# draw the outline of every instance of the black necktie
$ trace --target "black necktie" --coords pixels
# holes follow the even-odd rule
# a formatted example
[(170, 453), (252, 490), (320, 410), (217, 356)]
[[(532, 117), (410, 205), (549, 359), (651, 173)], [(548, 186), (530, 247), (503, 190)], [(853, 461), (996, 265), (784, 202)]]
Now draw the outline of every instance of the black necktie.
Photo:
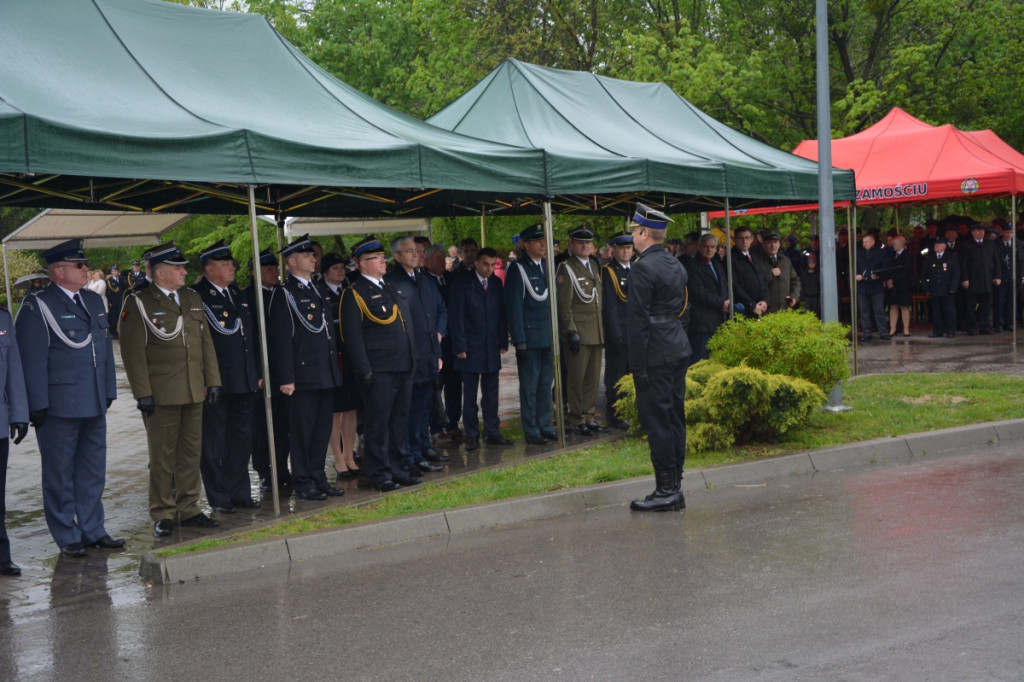
[(169, 297), (172, 303), (173, 303), (178, 306), (178, 302), (177, 297), (175, 292), (169, 292)]
[(488, 280), (484, 279), (483, 281), (482, 279), (482, 285), (485, 292), (487, 291), (488, 287)]
[(74, 301), (82, 311), (88, 314), (87, 310), (82, 299), (81, 300), (80, 294), (76, 292), (73, 297)]

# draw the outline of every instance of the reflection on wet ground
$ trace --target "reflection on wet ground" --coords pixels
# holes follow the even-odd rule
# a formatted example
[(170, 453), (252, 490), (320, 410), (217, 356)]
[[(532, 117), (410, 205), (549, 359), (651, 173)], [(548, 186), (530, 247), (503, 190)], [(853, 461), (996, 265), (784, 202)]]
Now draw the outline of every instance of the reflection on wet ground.
[[(105, 506), (108, 532), (127, 539), (126, 549), (115, 551), (90, 550), (85, 560), (62, 560), (44, 523), (40, 487), (39, 456), (32, 433), (20, 446), (12, 447), (7, 490), (7, 521), (14, 559), (24, 571), (19, 578), (0, 578), (0, 626), (6, 616), (12, 619), (33, 618), (46, 609), (96, 600), (114, 605), (147, 599), (153, 589), (137, 576), (140, 557), (145, 552), (198, 538), (225, 534), (274, 522), (273, 506), (267, 496), (261, 509), (216, 516), (223, 524), (215, 534), (194, 529), (178, 529), (168, 538), (154, 539), (147, 511), (147, 459), (144, 429), (128, 390), (122, 368), (118, 366), (120, 398), (108, 413), (108, 470)], [(927, 339), (928, 327), (915, 328), (912, 338), (864, 344), (858, 348), (858, 373), (995, 371), (1024, 376), (1024, 365), (1009, 333), (988, 337), (959, 336), (954, 339)], [(555, 449), (524, 445), (520, 433), (510, 432), (516, 443), (513, 447), (482, 446), (480, 450), (467, 453), (460, 443), (443, 448), (450, 457), (445, 473), (427, 475), (427, 482), (550, 455)], [(334, 504), (357, 504), (375, 498), (379, 493), (357, 488), (354, 481), (341, 482), (346, 496), (322, 502), (299, 501), (288, 495), (281, 498), (281, 516), (314, 514)], [(518, 410), (517, 383), (513, 357), (506, 357), (501, 376), (500, 412), (503, 419), (515, 418)], [(569, 438), (570, 448), (594, 442), (598, 439)], [(254, 497), (259, 497), (258, 484), (253, 473)], [(328, 471), (334, 465), (328, 456)]]

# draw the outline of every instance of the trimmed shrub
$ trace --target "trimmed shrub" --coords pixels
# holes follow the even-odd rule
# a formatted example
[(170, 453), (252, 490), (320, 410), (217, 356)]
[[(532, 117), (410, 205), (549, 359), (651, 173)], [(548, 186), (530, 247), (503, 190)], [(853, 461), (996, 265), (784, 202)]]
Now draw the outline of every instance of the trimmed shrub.
[(773, 374), (781, 374), (805, 379), (825, 392), (829, 392), (836, 383), (849, 377), (851, 372), (848, 359), (848, 327), (835, 322), (823, 323), (810, 313), (795, 311), (780, 311), (758, 319), (738, 317), (721, 325), (709, 342), (709, 348), (713, 361), (731, 367), (745, 365)]

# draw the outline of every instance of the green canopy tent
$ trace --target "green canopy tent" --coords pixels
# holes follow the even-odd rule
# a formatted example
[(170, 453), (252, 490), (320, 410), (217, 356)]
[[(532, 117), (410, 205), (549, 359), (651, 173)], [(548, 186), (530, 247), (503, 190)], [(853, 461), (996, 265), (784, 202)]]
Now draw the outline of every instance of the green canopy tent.
[[(582, 72), (559, 70), (507, 59), (466, 93), (427, 120), (441, 128), (492, 141), (545, 150), (548, 189), (559, 212), (604, 213), (627, 213), (632, 200), (645, 199), (670, 212), (697, 212), (723, 207), (723, 201), (764, 206), (791, 203), (798, 197), (818, 197), (818, 164), (775, 148), (740, 133), (706, 115), (663, 83), (630, 82)], [(852, 171), (832, 170), (836, 198), (854, 199), (855, 189)]]

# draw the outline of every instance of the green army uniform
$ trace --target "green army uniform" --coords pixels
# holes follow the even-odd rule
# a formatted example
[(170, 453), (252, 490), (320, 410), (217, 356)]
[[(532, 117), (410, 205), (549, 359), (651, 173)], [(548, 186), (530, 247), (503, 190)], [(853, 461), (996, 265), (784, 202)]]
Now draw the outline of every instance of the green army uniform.
[(580, 339), (580, 350), (574, 353), (565, 343), (566, 351), (564, 355), (567, 373), (568, 424), (575, 426), (593, 424), (592, 429), (596, 429), (595, 406), (600, 378), (604, 335), (602, 318), (601, 281), (597, 264), (591, 261), (589, 267), (574, 256), (569, 256), (558, 267), (556, 278), (556, 294), (559, 328), (563, 344), (570, 332), (578, 332)]
[[(183, 287), (175, 292), (180, 304), (175, 303), (156, 286), (152, 285), (126, 295), (120, 328), (120, 346), (125, 371), (135, 399), (153, 396), (155, 411), (145, 418), (150, 458), (149, 511), (154, 521), (169, 519), (189, 519), (199, 513), (201, 444), (203, 404), (207, 387), (220, 385), (220, 375), (213, 342), (205, 320), (202, 299), (195, 291)], [(171, 492), (176, 487), (176, 498)]]

